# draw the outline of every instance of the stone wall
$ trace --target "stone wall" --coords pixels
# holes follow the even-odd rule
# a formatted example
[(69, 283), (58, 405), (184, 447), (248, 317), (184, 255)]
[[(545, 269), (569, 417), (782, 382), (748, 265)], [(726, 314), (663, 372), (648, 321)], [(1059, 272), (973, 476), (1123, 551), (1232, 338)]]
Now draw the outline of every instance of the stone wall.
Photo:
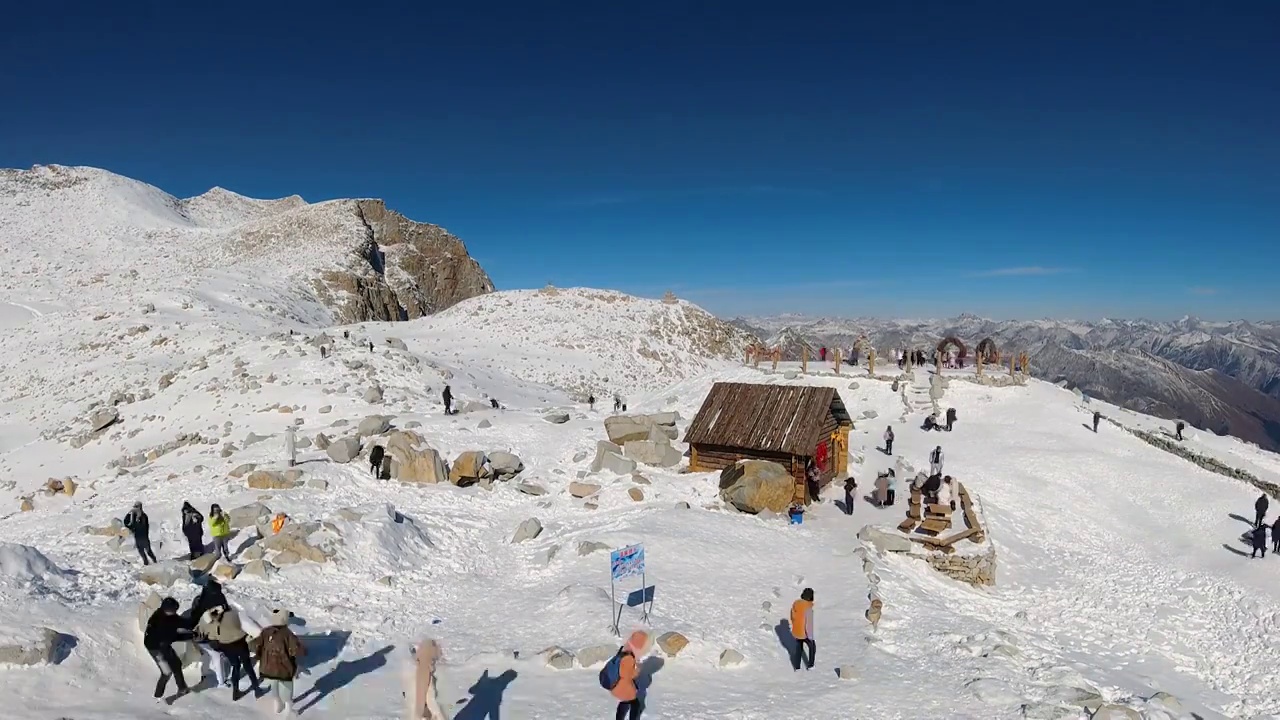
[(1247, 471), (1229, 466), (1215, 458), (1198, 453), (1185, 447), (1175, 440), (1142, 430), (1125, 426), (1109, 418), (1104, 418), (1111, 424), (1129, 433), (1153, 446), (1180, 457), (1208, 471), (1245, 482), (1275, 498), (1280, 498), (1280, 485), (1263, 480)]
[(980, 587), (994, 585), (996, 572), (996, 555), (994, 546), (986, 542), (986, 552), (977, 555), (955, 554), (948, 555), (938, 552), (929, 553), (925, 558), (934, 569), (956, 580)]

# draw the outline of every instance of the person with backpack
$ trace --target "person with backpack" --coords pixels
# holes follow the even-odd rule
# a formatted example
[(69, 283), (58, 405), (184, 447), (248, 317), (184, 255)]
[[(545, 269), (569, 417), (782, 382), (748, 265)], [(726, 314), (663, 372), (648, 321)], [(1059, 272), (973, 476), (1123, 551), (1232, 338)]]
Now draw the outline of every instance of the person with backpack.
[(1260, 553), (1262, 558), (1265, 558), (1266, 548), (1266, 539), (1267, 525), (1260, 523), (1251, 531), (1252, 547), (1253, 551), (1250, 555), (1251, 559), (1255, 557)]
[(853, 510), (854, 496), (856, 492), (857, 484), (855, 478), (851, 475), (844, 481), (845, 499), (845, 515), (853, 515)]
[(1100, 411), (1094, 411), (1092, 421), (1093, 430), (1096, 434), (1098, 431), (1099, 423), (1102, 417)]
[(190, 560), (194, 560), (204, 554), (203, 534), (204, 516), (197, 511), (189, 502), (184, 502), (181, 510), (182, 524), (182, 531), (188, 543)]
[(806, 670), (811, 670), (814, 666), (816, 658), (816, 646), (814, 638), (815, 632), (813, 611), (814, 601), (814, 590), (806, 587), (802, 592), (800, 598), (793, 603), (790, 615), (790, 624), (792, 636), (794, 640), (791, 650), (791, 662), (795, 671), (799, 671), (803, 662)]
[(1255, 527), (1261, 525), (1269, 507), (1269, 500), (1266, 494), (1262, 493), (1255, 503), (1255, 510), (1256, 514)]
[(193, 634), (187, 625), (187, 621), (178, 614), (179, 603), (171, 597), (167, 597), (162, 600), (158, 609), (149, 617), (144, 634), (144, 646), (155, 663), (161, 674), (155, 689), (154, 698), (163, 698), (170, 676), (174, 677), (178, 689), (176, 695), (167, 702), (171, 702), (191, 692), (183, 675), (182, 662), (172, 647), (173, 643), (193, 639)]
[(445, 415), (453, 415), (452, 405), (453, 401), (453, 396), (450, 385), (446, 385), (442, 392), (442, 400), (445, 407)]
[(599, 677), (601, 685), (610, 692), (617, 701), (616, 720), (640, 720), (644, 705), (637, 683), (639, 672), (637, 658), (647, 650), (649, 639), (648, 634), (640, 630), (631, 634), (626, 644), (609, 660), (601, 671)]
[(149, 518), (143, 510), (142, 502), (138, 501), (132, 507), (123, 520), (123, 524), (133, 535), (136, 548), (145, 566), (158, 561), (152, 550), (149, 538)]
[(948, 432), (952, 431), (957, 415), (956, 409), (952, 407), (947, 409), (945, 417), (946, 417), (946, 421), (945, 430)]
[(944, 455), (940, 445), (931, 452), (929, 457), (931, 470), (930, 475), (941, 475), (943, 467)]
[[(243, 696), (239, 688), (240, 679), (242, 672), (249, 678), (251, 688), (256, 698), (262, 691), (258, 677), (254, 671), (247, 640), (247, 633), (243, 630), (241, 621), (237, 612), (225, 605), (208, 610), (202, 618), (197, 629), (198, 635), (203, 636), (212, 650), (228, 660), (231, 668), (230, 684), (233, 691), (233, 701), (237, 701)], [(223, 684), (223, 679), (219, 678), (219, 685)], [(219, 658), (217, 667), (222, 664)]]
[(370, 472), (374, 477), (378, 477), (379, 472), (385, 453), (385, 449), (380, 445), (374, 445), (370, 451)]
[(885, 447), (884, 451), (886, 455), (892, 455), (893, 451), (893, 444), (895, 436), (891, 426), (888, 426), (883, 436), (884, 443)]
[(270, 680), (275, 697), (277, 714), (287, 714), (292, 712), (294, 680), (299, 670), (298, 659), (305, 655), (305, 650), (299, 638), (286, 626), (292, 614), (284, 610), (276, 609), (271, 612), (270, 626), (264, 629), (253, 642), (251, 648), (259, 663), (259, 670), (263, 679)]
[(214, 546), (214, 551), (230, 564), (231, 560), (228, 546), (231, 535), (230, 521), (229, 516), (224, 513), (218, 504), (212, 504), (208, 521)]

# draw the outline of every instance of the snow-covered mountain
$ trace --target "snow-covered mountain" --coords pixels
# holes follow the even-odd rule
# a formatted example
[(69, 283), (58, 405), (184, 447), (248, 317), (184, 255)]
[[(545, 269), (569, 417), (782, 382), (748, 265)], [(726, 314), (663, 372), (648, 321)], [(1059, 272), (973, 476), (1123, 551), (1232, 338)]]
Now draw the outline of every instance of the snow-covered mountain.
[(89, 311), (128, 287), (154, 304), (236, 302), (246, 288), (260, 288), (253, 306), (244, 309), (310, 323), (398, 320), (420, 317), (494, 289), (491, 281), (458, 239), (439, 227), (410, 221), (375, 200), (338, 200), (309, 204), (297, 196), (276, 200), (254, 200), (217, 187), (197, 197), (179, 200), (152, 186), (101, 170), (87, 167), (37, 166), (29, 171), (0, 169), (0, 260), (9, 270), (0, 282), (0, 300), (20, 290), (25, 297)]
[(792, 348), (800, 337), (812, 347), (850, 347), (863, 333), (882, 353), (897, 347), (932, 348), (944, 337), (955, 336), (972, 348), (984, 338), (991, 338), (1000, 348), (1032, 354), (1032, 373), (1037, 377), (1078, 387), (1095, 397), (1161, 417), (1182, 418), (1195, 426), (1245, 439), (1271, 449), (1280, 449), (1280, 322), (1207, 322), (1188, 317), (1172, 323), (1135, 320), (1074, 321), (1070, 320), (995, 321), (969, 315), (940, 320), (899, 320), (824, 318), (784, 315), (733, 319), (734, 325), (771, 342), (782, 335)]

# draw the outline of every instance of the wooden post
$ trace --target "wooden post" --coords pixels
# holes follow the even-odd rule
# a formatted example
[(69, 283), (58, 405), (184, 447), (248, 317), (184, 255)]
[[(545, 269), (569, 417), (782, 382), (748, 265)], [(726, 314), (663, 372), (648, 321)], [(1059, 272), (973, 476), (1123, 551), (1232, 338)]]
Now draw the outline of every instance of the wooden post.
[(1025, 375), (1029, 376), (1029, 354), (1024, 353), (1023, 367), (1023, 371)]
[(976, 373), (978, 377), (983, 376), (983, 356), (981, 352), (977, 356)]
[(841, 352), (838, 348), (833, 350), (834, 370), (837, 377), (840, 373), (840, 367), (842, 358), (841, 356)]
[(802, 374), (807, 374), (808, 352), (807, 345), (802, 348)]
[(771, 355), (772, 363), (772, 370), (776, 372), (780, 358), (781, 353), (779, 348), (774, 348)]
[(700, 472), (698, 453), (696, 447), (690, 447), (690, 472)]
[(1015, 376), (1015, 358), (1012, 356), (1010, 356), (1009, 361), (1009, 374), (1011, 378)]
[(873, 347), (868, 354), (868, 360), (869, 376), (874, 377), (875, 373), (876, 354)]

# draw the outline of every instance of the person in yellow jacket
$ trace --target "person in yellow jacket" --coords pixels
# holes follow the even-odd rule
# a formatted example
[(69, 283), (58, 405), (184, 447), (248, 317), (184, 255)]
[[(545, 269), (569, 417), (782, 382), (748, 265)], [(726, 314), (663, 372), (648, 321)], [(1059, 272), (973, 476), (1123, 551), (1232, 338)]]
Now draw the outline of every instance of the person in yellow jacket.
[(232, 533), (229, 516), (216, 504), (212, 504), (208, 521), (214, 545), (214, 551), (230, 564), (231, 560), (228, 545)]
[(814, 617), (813, 613), (814, 599), (814, 590), (806, 587), (801, 594), (801, 598), (793, 603), (791, 610), (790, 623), (794, 643), (791, 649), (791, 659), (794, 671), (801, 670), (801, 664), (803, 659), (806, 670), (813, 669), (816, 657), (816, 646), (814, 638)]

